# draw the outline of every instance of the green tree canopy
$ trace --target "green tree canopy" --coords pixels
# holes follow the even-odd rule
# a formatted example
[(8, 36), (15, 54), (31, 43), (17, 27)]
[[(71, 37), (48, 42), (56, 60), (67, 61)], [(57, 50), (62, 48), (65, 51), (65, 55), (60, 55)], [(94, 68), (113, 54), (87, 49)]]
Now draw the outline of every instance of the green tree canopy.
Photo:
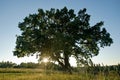
[(69, 60), (72, 55), (73, 58), (74, 56), (77, 61), (77, 63), (88, 65), (91, 63), (91, 58), (94, 56), (98, 55), (100, 48), (101, 47), (110, 46), (112, 42), (113, 43), (112, 39), (107, 31), (103, 26), (103, 22), (102, 21), (97, 23), (93, 26), (91, 26), (89, 22), (90, 20), (90, 15), (86, 13), (86, 9), (85, 8), (79, 11), (78, 14), (75, 14), (73, 9), (68, 10), (65, 6), (63, 9), (56, 9), (52, 8), (49, 10), (44, 11), (43, 9), (38, 9), (38, 13), (34, 14), (30, 14), (29, 16), (25, 17), (24, 21), (20, 23), (19, 24), (18, 26), (22, 32), (21, 35), (17, 35), (16, 46), (14, 53), (14, 55), (18, 57), (22, 57), (32, 55), (37, 53), (39, 57), (39, 60), (41, 60), (45, 57), (49, 58), (49, 60), (53, 61), (57, 61), (65, 70), (69, 70), (69, 72), (71, 68)]

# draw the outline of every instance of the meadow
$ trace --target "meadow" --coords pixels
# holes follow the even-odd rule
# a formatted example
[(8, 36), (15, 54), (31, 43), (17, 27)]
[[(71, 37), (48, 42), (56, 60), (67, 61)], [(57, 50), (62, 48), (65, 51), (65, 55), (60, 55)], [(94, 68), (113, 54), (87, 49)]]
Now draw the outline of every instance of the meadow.
[(116, 72), (112, 71), (108, 73), (110, 74), (106, 75), (105, 75), (101, 72), (97, 74), (96, 75), (84, 72), (78, 72), (80, 73), (76, 72), (72, 73), (74, 74), (70, 74), (60, 71), (46, 70), (46, 71), (42, 69), (24, 69), (8, 68), (0, 68), (0, 80), (120, 80), (120, 77)]

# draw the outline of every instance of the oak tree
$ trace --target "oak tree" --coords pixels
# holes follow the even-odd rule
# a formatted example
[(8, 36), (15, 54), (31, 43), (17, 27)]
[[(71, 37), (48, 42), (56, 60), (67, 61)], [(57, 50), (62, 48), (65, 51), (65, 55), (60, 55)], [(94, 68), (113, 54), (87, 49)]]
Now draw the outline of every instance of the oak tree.
[(112, 38), (111, 38), (109, 33), (107, 31), (103, 26), (104, 22), (102, 21), (99, 22), (92, 26), (90, 24), (90, 15), (86, 13), (86, 9), (85, 8), (81, 10), (76, 14), (75, 13), (73, 9), (68, 9), (65, 7), (62, 9), (56, 9), (52, 8), (49, 10), (44, 11), (43, 9), (38, 9), (38, 13), (32, 14), (24, 18), (24, 21), (19, 23), (18, 27), (19, 27), (21, 31), (21, 35), (17, 35), (15, 51), (14, 49), (14, 55), (18, 57), (22, 57), (31, 55), (35, 54), (39, 54), (38, 56), (40, 61), (45, 57), (46, 57), (51, 61), (56, 61), (63, 69), (67, 71), (71, 71), (71, 66), (69, 61), (70, 57), (74, 57), (79, 64), (89, 65), (92, 63), (91, 58), (98, 55), (100, 48), (101, 47), (110, 46), (113, 42)]

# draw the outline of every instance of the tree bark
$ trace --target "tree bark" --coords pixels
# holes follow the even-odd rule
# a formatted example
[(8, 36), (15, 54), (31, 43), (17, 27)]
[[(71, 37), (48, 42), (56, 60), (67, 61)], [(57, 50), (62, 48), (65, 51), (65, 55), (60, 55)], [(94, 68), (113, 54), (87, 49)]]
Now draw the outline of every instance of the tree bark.
[(64, 64), (65, 68), (65, 71), (70, 73), (71, 74), (72, 74), (72, 70), (71, 66), (69, 62), (69, 58), (68, 53), (65, 53), (64, 56), (65, 57), (64, 60), (65, 66)]

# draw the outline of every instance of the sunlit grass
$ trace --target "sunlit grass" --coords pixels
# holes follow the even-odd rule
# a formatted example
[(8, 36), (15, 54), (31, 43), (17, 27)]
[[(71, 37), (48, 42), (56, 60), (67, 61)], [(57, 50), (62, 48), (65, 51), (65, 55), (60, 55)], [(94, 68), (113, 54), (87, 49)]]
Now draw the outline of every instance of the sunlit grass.
[(120, 76), (117, 75), (116, 72), (112, 72), (108, 75), (106, 76), (105, 77), (103, 73), (100, 73), (96, 75), (85, 73), (73, 73), (72, 75), (70, 74), (57, 71), (52, 71), (52, 72), (50, 71), (44, 72), (44, 70), (38, 69), (13, 69), (8, 68), (6, 69), (0, 69), (0, 80), (120, 80)]

